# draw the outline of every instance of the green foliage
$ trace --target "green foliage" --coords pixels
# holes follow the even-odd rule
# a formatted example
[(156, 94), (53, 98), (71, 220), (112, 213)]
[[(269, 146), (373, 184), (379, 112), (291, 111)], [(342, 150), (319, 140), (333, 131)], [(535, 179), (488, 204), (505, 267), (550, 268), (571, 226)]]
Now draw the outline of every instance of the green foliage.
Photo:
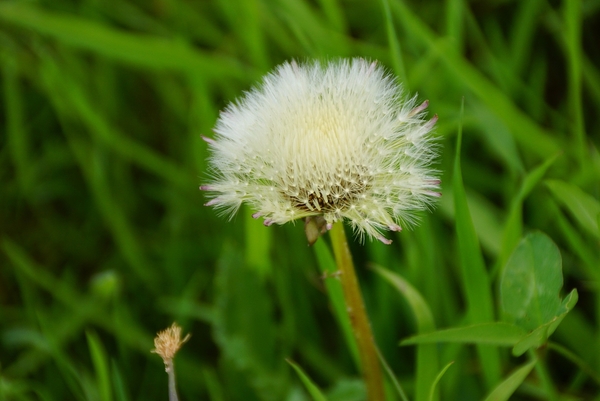
[[(456, 230), (458, 242), (458, 251), (464, 287), (464, 294), (467, 304), (467, 318), (470, 323), (488, 322), (494, 320), (493, 303), (490, 282), (481, 251), (469, 208), (463, 183), (461, 163), (462, 131), (462, 122), (459, 127), (453, 174), (454, 208), (456, 220)], [(493, 349), (477, 344), (478, 352), (483, 364), (486, 383), (489, 387), (499, 379), (500, 374), (499, 367), (500, 363), (498, 353)], [(462, 101), (461, 116), (464, 111), (464, 100)]]
[(223, 256), (219, 263), (215, 280), (215, 310), (213, 323), (214, 339), (223, 351), (225, 356), (234, 366), (247, 375), (249, 383), (261, 394), (263, 399), (281, 399), (286, 380), (287, 372), (282, 367), (283, 361), (277, 355), (276, 330), (273, 313), (273, 305), (256, 273), (243, 265), (241, 255), (231, 247), (223, 252)]
[(302, 369), (302, 368), (293, 362), (289, 360), (288, 362), (294, 369), (314, 401), (327, 401), (326, 397), (325, 397), (321, 391), (311, 380)]
[(538, 347), (545, 343), (566, 315), (575, 305), (579, 297), (576, 288), (561, 302), (559, 295), (563, 282), (561, 254), (555, 244), (545, 235), (538, 232), (534, 232), (525, 237), (516, 248), (504, 269), (500, 283), (500, 296), (504, 319), (530, 332), (527, 336), (519, 341), (513, 349), (513, 354), (520, 355), (531, 347)]
[[(407, 281), (400, 276), (388, 270), (379, 267), (375, 267), (376, 272), (393, 286), (404, 298), (408, 304), (416, 322), (417, 332), (421, 333), (434, 330), (435, 326), (434, 320), (430, 309), (420, 293)], [(415, 379), (415, 400), (424, 400), (429, 399), (430, 391), (436, 376), (438, 369), (438, 358), (437, 351), (433, 345), (419, 345), (417, 348), (417, 353)]]
[(360, 379), (357, 354), (327, 236), (309, 248), (300, 223), (264, 228), (244, 206), (230, 222), (201, 205), (207, 201), (197, 188), (212, 174), (206, 170), (207, 147), (200, 135), (210, 137), (218, 112), (282, 60), (360, 56), (376, 60), (404, 82), (407, 92), (429, 100), (431, 117), (436, 112), (444, 193), (435, 211), (422, 213), (419, 227), (394, 235), (393, 245), (351, 243), (369, 316), (389, 379), (386, 390), (390, 400), (528, 400), (596, 399), (600, 398), (600, 165), (599, 140), (600, 80), (595, 23), (600, 13), (598, 0), (468, 2), (461, 0), (438, 2), (309, 0), (157, 1), (123, 0), (10, 0), (0, 4), (0, 400), (150, 400), (167, 398), (167, 379), (161, 359), (151, 352), (153, 334), (177, 321), (191, 337), (174, 359), (180, 400), (311, 400), (317, 387), (331, 401), (365, 400), (365, 388)]
[(421, 344), (426, 343), (449, 342), (498, 345), (511, 346), (517, 343), (527, 332), (516, 325), (500, 322), (492, 322), (490, 323), (482, 323), (463, 327), (451, 328), (423, 334), (406, 339), (401, 342), (401, 345)]
[(538, 232), (530, 234), (522, 240), (513, 253), (503, 271), (500, 283), (500, 298), (505, 320), (515, 324), (527, 330), (531, 330), (550, 321), (561, 308), (559, 294), (563, 284), (561, 256), (558, 249), (547, 236)]
[(548, 180), (546, 184), (556, 198), (573, 216), (583, 228), (596, 237), (600, 239), (600, 202), (587, 194), (575, 185), (557, 180)]
[(485, 400), (486, 401), (505, 401), (510, 399), (514, 392), (522, 383), (529, 374), (535, 365), (536, 359), (526, 363), (518, 368), (503, 381), (495, 387)]
[(86, 333), (88, 344), (98, 383), (98, 391), (101, 401), (110, 401), (113, 399), (112, 392), (112, 388), (110, 380), (110, 375), (108, 365), (108, 356), (97, 335), (91, 332)]

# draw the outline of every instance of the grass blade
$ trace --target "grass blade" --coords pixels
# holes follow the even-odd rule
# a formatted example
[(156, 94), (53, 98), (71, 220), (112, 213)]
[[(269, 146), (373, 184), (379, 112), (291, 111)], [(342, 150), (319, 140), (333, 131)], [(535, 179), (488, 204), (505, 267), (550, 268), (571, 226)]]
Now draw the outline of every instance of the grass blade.
[[(435, 329), (435, 325), (432, 313), (428, 305), (419, 292), (407, 281), (400, 276), (386, 269), (377, 266), (373, 266), (374, 270), (400, 293), (408, 303), (415, 317), (419, 333), (424, 333)], [(438, 370), (438, 353), (435, 345), (423, 344), (419, 344), (417, 348), (416, 380), (415, 399), (418, 401), (426, 401)]]
[(106, 352), (97, 334), (91, 331), (87, 331), (86, 336), (91, 357), (95, 369), (97, 386), (101, 401), (112, 401), (113, 397), (112, 394), (112, 390), (110, 370), (108, 366), (108, 360)]
[(399, 19), (409, 35), (413, 35), (421, 41), (423, 46), (435, 53), (446, 66), (450, 72), (458, 78), (461, 83), (470, 89), (501, 119), (508, 124), (517, 141), (533, 153), (545, 158), (555, 154), (560, 150), (560, 146), (552, 135), (532, 120), (524, 113), (496, 86), (491, 82), (476, 68), (465, 59), (454, 52), (449, 50), (447, 45), (440, 41), (432, 31), (408, 8), (404, 2), (394, 2), (394, 15)]
[(167, 69), (175, 71), (201, 73), (212, 79), (225, 80), (235, 77), (242, 77), (247, 74), (241, 67), (226, 59), (203, 55), (184, 42), (155, 37), (130, 34), (109, 27), (91, 20), (44, 11), (27, 3), (7, 2), (0, 4), (0, 20), (50, 36), (62, 42), (72, 46), (94, 52), (105, 57), (138, 67), (156, 70), (163, 70)]
[[(470, 323), (477, 323), (490, 322), (494, 320), (493, 302), (488, 274), (485, 267), (478, 239), (473, 224), (462, 179), (461, 162), (462, 123), (459, 127), (454, 165), (453, 186), (454, 194), (455, 218), (463, 286), (468, 309), (468, 315)], [(487, 385), (491, 387), (500, 378), (500, 363), (499, 356), (496, 350), (479, 345), (477, 349), (480, 357)], [(464, 100), (461, 112), (464, 105)]]
[(583, 114), (582, 99), (582, 59), (581, 36), (582, 27), (583, 23), (581, 14), (582, 4), (580, 0), (563, 1), (564, 9), (565, 28), (564, 31), (567, 57), (568, 89), (568, 99), (569, 113), (572, 121), (574, 122), (572, 130), (576, 145), (577, 156), (579, 157), (580, 166), (583, 170), (588, 164), (586, 137)]
[(580, 189), (580, 188), (570, 183), (558, 180), (547, 180), (546, 184), (554, 196), (573, 216), (579, 223), (584, 228), (590, 233), (600, 239), (600, 227), (598, 221), (600, 214), (600, 202)]
[(285, 360), (291, 365), (298, 375), (305, 386), (307, 390), (313, 399), (315, 401), (327, 401), (326, 397), (325, 397), (321, 391), (312, 381), (306, 374), (301, 367), (289, 359)]
[(457, 343), (490, 344), (501, 346), (512, 346), (522, 339), (527, 333), (521, 328), (513, 324), (498, 322), (484, 323), (463, 327), (445, 329), (428, 333), (417, 335), (401, 341), (402, 346), (415, 344), (438, 343), (442, 342)]
[(522, 236), (522, 210), (524, 201), (532, 190), (541, 180), (550, 166), (551, 166), (559, 155), (555, 155), (547, 160), (527, 174), (522, 183), (517, 196), (513, 199), (505, 227), (503, 232), (501, 250), (493, 272), (496, 272), (505, 265), (513, 250), (517, 245)]
[(454, 363), (454, 361), (451, 361), (439, 372), (431, 386), (429, 397), (429, 401), (433, 401), (436, 399), (435, 394), (436, 389), (437, 385), (443, 376), (446, 372)]
[(113, 359), (111, 362), (111, 366), (112, 378), (114, 385), (114, 390), (116, 397), (116, 401), (130, 401), (127, 390), (126, 383), (116, 361)]
[(516, 370), (501, 383), (493, 389), (491, 393), (486, 397), (485, 401), (508, 401), (514, 392), (521, 384), (529, 374), (537, 362), (537, 360), (535, 359), (523, 365)]
[(385, 17), (387, 36), (395, 73), (407, 88), (408, 83), (405, 69), (400, 45), (394, 24), (390, 8), (389, 0), (382, 0)]
[(381, 353), (379, 349), (377, 349), (377, 355), (378, 353), (379, 360), (388, 377), (395, 389), (398, 395), (402, 401), (409, 401), (400, 383), (396, 377), (393, 371)]

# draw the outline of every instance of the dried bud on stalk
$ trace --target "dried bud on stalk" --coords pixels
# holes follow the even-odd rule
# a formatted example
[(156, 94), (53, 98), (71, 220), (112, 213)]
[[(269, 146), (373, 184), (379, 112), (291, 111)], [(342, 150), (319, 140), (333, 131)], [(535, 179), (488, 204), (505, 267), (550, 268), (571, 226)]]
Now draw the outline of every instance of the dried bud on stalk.
[(168, 379), (169, 401), (178, 401), (178, 396), (176, 390), (175, 376), (173, 359), (175, 355), (180, 348), (182, 344), (186, 342), (190, 338), (190, 334), (188, 334), (181, 340), (181, 328), (174, 322), (172, 326), (158, 333), (154, 340), (155, 349), (151, 350), (152, 353), (157, 353), (162, 358), (165, 365), (165, 370), (168, 375)]
[(176, 353), (185, 342), (190, 338), (190, 334), (187, 334), (181, 341), (181, 328), (175, 322), (170, 327), (158, 333), (154, 340), (155, 349), (151, 350), (152, 353), (157, 353), (163, 360), (166, 366), (170, 364)]

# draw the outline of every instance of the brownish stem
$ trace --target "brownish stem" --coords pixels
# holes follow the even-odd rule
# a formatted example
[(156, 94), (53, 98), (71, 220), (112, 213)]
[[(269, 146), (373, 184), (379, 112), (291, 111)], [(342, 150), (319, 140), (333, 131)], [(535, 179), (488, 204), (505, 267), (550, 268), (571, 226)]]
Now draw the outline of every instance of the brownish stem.
[(347, 310), (358, 348), (362, 367), (362, 373), (366, 384), (369, 401), (384, 401), (385, 399), (382, 376), (374, 339), (355, 272), (353, 262), (342, 223), (338, 222), (334, 224), (330, 232), (336, 263), (340, 272), (339, 276), (342, 284)]

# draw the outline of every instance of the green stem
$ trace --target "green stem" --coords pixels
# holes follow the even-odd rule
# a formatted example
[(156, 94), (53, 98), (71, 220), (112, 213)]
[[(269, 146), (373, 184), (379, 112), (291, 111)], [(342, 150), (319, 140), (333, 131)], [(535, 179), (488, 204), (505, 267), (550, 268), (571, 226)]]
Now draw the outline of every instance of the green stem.
[(546, 392), (548, 401), (558, 401), (559, 397), (549, 372), (546, 366), (546, 349), (539, 349), (537, 350), (529, 350), (528, 354), (532, 357), (536, 358), (539, 362), (535, 364), (535, 369), (538, 375), (543, 388)]
[(351, 255), (342, 223), (338, 222), (334, 224), (330, 232), (336, 263), (338, 267), (348, 313), (360, 356), (362, 372), (367, 387), (368, 401), (381, 401), (385, 400), (382, 376), (377, 354), (375, 343), (355, 272)]

